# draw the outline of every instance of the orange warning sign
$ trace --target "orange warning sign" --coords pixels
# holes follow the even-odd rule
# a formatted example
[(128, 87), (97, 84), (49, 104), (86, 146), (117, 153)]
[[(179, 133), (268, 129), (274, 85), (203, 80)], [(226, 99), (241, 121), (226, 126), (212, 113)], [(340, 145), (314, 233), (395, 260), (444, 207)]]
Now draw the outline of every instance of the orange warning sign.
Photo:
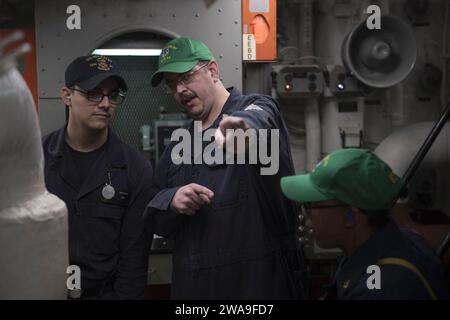
[(276, 0), (242, 0), (242, 18), (243, 62), (249, 62), (274, 61), (277, 59), (276, 30)]

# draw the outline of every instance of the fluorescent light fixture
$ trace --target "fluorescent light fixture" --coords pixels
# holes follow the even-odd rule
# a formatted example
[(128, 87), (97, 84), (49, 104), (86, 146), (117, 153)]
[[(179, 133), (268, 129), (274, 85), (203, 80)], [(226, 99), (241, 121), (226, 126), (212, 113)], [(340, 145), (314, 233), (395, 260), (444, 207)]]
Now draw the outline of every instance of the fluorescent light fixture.
[(92, 54), (111, 56), (159, 56), (161, 52), (161, 49), (95, 49)]

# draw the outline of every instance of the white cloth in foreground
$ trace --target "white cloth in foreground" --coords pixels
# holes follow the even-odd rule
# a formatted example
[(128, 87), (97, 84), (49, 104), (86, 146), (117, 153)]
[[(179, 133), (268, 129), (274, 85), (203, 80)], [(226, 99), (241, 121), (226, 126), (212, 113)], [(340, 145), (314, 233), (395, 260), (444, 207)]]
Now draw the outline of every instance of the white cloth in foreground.
[(41, 144), (41, 136), (36, 112), (31, 94), (22, 77), (13, 64), (14, 57), (1, 54), (6, 42), (12, 42), (12, 38), (0, 40), (0, 299), (66, 299), (66, 286), (68, 259), (68, 233), (67, 210), (64, 202), (46, 191), (43, 173), (43, 156)]

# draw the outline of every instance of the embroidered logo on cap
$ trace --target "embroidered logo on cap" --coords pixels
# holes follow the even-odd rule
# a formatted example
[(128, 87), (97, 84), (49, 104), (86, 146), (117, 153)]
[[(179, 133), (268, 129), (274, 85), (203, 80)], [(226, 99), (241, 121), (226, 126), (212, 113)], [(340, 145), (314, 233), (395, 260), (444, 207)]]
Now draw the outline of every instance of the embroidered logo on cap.
[(175, 50), (177, 49), (177, 47), (173, 45), (168, 45), (168, 46), (162, 49), (160, 59), (160, 63), (165, 63), (166, 61), (167, 60), (171, 59), (170, 50), (170, 49)]
[(328, 155), (322, 159), (315, 167), (312, 171), (313, 172), (315, 172), (316, 168), (317, 168), (323, 165), (323, 167), (327, 167), (330, 159), (330, 155)]
[(389, 175), (388, 176), (389, 179), (392, 184), (395, 184), (397, 182), (398, 178), (395, 174), (395, 173), (391, 171)]
[(169, 53), (169, 48), (165, 47), (167, 48), (165, 48), (162, 50), (161, 55), (162, 58), (166, 57)]
[(85, 59), (89, 62), (89, 66), (93, 68), (97, 68), (98, 70), (105, 71), (109, 71), (113, 68), (112, 61), (110, 58), (103, 56), (95, 56)]

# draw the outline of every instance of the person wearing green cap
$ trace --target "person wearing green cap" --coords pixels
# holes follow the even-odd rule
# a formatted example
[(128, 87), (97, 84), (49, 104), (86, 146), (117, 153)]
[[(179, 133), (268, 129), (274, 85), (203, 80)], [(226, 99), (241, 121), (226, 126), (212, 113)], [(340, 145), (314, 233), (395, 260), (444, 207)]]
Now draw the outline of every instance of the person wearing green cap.
[(401, 229), (389, 218), (390, 209), (396, 200), (402, 188), (401, 179), (394, 174), (390, 167), (369, 150), (361, 149), (342, 149), (329, 154), (308, 174), (285, 177), (281, 178), (281, 187), (287, 198), (303, 203), (307, 216), (307, 220), (313, 230), (315, 240), (320, 247), (327, 249), (339, 248), (344, 252), (333, 281), (328, 287), (325, 298), (352, 299), (444, 299), (448, 297), (442, 265), (436, 255), (420, 236), (412, 231)]
[[(259, 130), (279, 130), (279, 153), (275, 154), (279, 162), (278, 171), (271, 175), (261, 175), (262, 161), (257, 164), (201, 163), (189, 163), (175, 164), (171, 156), (176, 142), (172, 142), (166, 148), (154, 171), (154, 188), (146, 213), (146, 221), (150, 229), (156, 234), (174, 239), (171, 297), (175, 299), (298, 299), (303, 297), (302, 278), (303, 263), (296, 236), (296, 216), (295, 203), (283, 197), (278, 181), (283, 176), (294, 173), (287, 131), (276, 101), (268, 96), (258, 94), (242, 95), (234, 88), (226, 88), (220, 80), (219, 66), (209, 48), (203, 42), (190, 38), (182, 37), (169, 41), (160, 54), (158, 70), (152, 75), (152, 85), (156, 86), (163, 81), (188, 116), (199, 123), (203, 131), (213, 129), (216, 144), (228, 146), (229, 137), (224, 134), (226, 129)], [(193, 123), (187, 129), (195, 137)], [(206, 149), (204, 144), (200, 144), (202, 150)], [(224, 153), (224, 148), (215, 151)]]

